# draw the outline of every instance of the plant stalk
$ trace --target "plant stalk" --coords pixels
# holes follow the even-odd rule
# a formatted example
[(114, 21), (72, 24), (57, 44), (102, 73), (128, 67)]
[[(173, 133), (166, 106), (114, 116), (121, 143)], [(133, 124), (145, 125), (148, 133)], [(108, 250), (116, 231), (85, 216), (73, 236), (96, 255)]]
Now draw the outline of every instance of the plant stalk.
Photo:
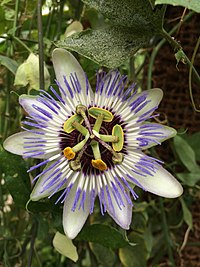
[[(175, 33), (179, 27), (179, 24), (176, 24), (168, 34), (164, 29), (161, 33), (162, 36), (163, 34), (164, 39), (163, 39), (157, 44), (152, 53), (150, 58), (148, 72), (147, 89), (151, 89), (152, 87), (152, 75), (154, 63), (156, 56), (160, 49), (166, 42), (167, 41), (172, 45), (179, 49), (181, 49), (181, 47), (179, 43), (174, 40), (171, 36), (171, 35)], [(193, 16), (194, 12), (191, 12), (187, 15), (186, 15), (183, 21), (184, 22), (191, 18)], [(166, 36), (165, 34), (166, 32)]]
[(163, 203), (163, 199), (160, 197), (159, 199), (161, 214), (163, 227), (164, 235), (167, 245), (168, 254), (170, 262), (172, 267), (175, 267), (175, 261), (174, 263), (173, 253), (171, 245), (171, 241), (169, 233), (169, 229), (168, 226), (165, 212)]
[(44, 78), (44, 59), (43, 48), (44, 50), (43, 41), (43, 34), (42, 17), (42, 0), (38, 0), (37, 7), (37, 14), (38, 32), (38, 36), (39, 54), (39, 79), (40, 89), (43, 89), (43, 91), (45, 87)]

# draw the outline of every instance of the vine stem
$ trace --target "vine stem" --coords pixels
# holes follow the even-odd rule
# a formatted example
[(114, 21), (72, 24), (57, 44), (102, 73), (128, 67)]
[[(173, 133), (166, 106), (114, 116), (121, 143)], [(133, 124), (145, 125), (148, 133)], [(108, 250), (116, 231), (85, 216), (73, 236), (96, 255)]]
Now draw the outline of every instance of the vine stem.
[(16, 31), (17, 27), (18, 17), (19, 10), (19, 6), (20, 0), (16, 0), (15, 3), (15, 13), (13, 25), (13, 34), (12, 32), (13, 36), (15, 36)]
[[(152, 53), (149, 62), (148, 74), (147, 89), (151, 89), (152, 87), (152, 73), (154, 62), (158, 52), (160, 49), (165, 43), (167, 41), (174, 47), (179, 50), (179, 49), (183, 49), (182, 48), (179, 43), (174, 40), (171, 36), (171, 35), (175, 33), (179, 27), (179, 24), (176, 24), (168, 34), (164, 29), (161, 33), (162, 36), (163, 34), (164, 39), (163, 39), (157, 44)], [(187, 15), (186, 15), (183, 21), (184, 22), (191, 18), (193, 16), (194, 12), (191, 12)]]
[(30, 267), (32, 266), (32, 262), (33, 258), (34, 248), (35, 240), (37, 236), (38, 228), (38, 222), (36, 218), (33, 222), (31, 230), (31, 235), (30, 246), (30, 250), (28, 260), (27, 266)]
[(37, 7), (37, 15), (38, 31), (38, 35), (39, 53), (39, 77), (40, 89), (44, 89), (45, 85), (44, 80), (44, 62), (43, 45), (43, 36), (42, 19), (42, 0), (38, 0)]
[(17, 37), (15, 36), (10, 37), (15, 41), (17, 42), (25, 48), (28, 52), (32, 53), (32, 50), (22, 41)]
[(165, 39), (171, 44), (174, 49), (178, 51), (178, 50), (182, 50), (182, 58), (192, 70), (198, 82), (200, 83), (200, 77), (198, 73), (193, 65), (182, 49), (181, 45), (173, 38), (172, 38), (170, 34), (168, 34), (163, 28), (162, 34)]
[(173, 254), (171, 244), (171, 240), (169, 234), (169, 230), (168, 228), (166, 216), (163, 203), (163, 200), (160, 196), (159, 200), (161, 213), (162, 219), (163, 228), (164, 232), (164, 236), (167, 244), (168, 254), (170, 262), (172, 267), (175, 267), (175, 263), (174, 261)]
[(194, 64), (194, 59), (195, 61), (196, 54), (200, 45), (200, 37), (199, 37), (193, 53), (191, 61), (191, 65), (189, 71), (189, 87), (190, 97), (193, 107), (196, 112), (200, 112), (200, 109), (197, 109), (195, 104), (192, 92), (192, 69), (194, 68), (192, 68)]

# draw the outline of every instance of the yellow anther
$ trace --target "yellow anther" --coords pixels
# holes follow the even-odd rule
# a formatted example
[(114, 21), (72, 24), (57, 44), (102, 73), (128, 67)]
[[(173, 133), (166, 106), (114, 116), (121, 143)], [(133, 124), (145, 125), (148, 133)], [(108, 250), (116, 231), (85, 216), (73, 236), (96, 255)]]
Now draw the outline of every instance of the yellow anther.
[(75, 153), (72, 149), (71, 147), (66, 147), (63, 151), (65, 157), (69, 160), (70, 160), (74, 159), (76, 154)]
[(93, 167), (102, 171), (106, 170), (107, 169), (107, 165), (106, 164), (103, 160), (99, 159), (94, 160), (93, 158), (91, 162)]

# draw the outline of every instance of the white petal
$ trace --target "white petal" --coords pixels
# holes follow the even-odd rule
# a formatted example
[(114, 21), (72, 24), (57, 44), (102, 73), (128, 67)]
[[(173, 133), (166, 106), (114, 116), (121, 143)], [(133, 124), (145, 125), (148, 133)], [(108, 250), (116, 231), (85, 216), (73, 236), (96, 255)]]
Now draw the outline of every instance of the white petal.
[[(121, 75), (120, 75), (119, 71), (113, 70), (109, 71), (104, 77), (100, 79), (101, 75), (101, 73), (97, 74), (99, 75), (99, 79), (97, 79), (99, 83), (98, 87), (98, 91), (95, 94), (95, 105), (103, 107), (103, 106), (107, 106), (108, 107), (112, 105), (112, 109), (114, 100), (116, 100), (116, 96), (117, 96), (119, 92), (123, 90), (123, 85), (122, 83), (120, 87), (119, 85), (120, 79), (122, 79)], [(112, 94), (115, 92), (115, 95)], [(115, 91), (116, 89), (116, 93)]]
[[(53, 114), (52, 110), (42, 103), (37, 100), (41, 97), (39, 96), (32, 96), (24, 94), (19, 97), (19, 102), (20, 104), (26, 112), (30, 115), (32, 115), (32, 113), (34, 118), (34, 114), (41, 116), (48, 118), (48, 117), (45, 116), (42, 111), (43, 110), (45, 111), (53, 117), (54, 112)], [(33, 107), (36, 106), (42, 109), (41, 111), (40, 111)], [(44, 120), (43, 123), (45, 123)]]
[[(147, 149), (156, 145), (159, 143), (161, 143), (166, 140), (175, 136), (177, 133), (175, 129), (171, 127), (166, 126), (153, 123), (144, 124), (148, 126), (150, 126), (149, 130), (148, 128), (142, 129), (143, 133), (144, 133), (145, 130), (145, 134), (142, 134), (141, 132), (140, 136), (144, 138), (144, 139), (147, 138), (147, 143), (149, 144), (141, 146), (140, 148), (143, 150)], [(152, 126), (155, 126), (154, 130), (153, 128), (151, 128)], [(157, 128), (156, 128), (157, 125), (159, 127)], [(154, 134), (155, 132), (155, 136)]]
[[(42, 172), (43, 173), (39, 179), (37, 181), (34, 187), (30, 196), (31, 201), (37, 201), (61, 190), (66, 187), (66, 179), (72, 171), (71, 171), (68, 166), (65, 165), (69, 164), (65, 161), (65, 162), (60, 164), (56, 164), (56, 161), (53, 162), (48, 164), (47, 165)], [(55, 183), (48, 186), (49, 183), (53, 181), (53, 179), (58, 175), (60, 175)], [(67, 173), (66, 171), (61, 174), (65, 166), (67, 170)], [(62, 185), (62, 186), (59, 185), (63, 184)]]
[(144, 177), (139, 175), (133, 174), (133, 176), (145, 190), (160, 196), (170, 198), (174, 198), (178, 197), (183, 193), (183, 189), (180, 183), (166, 170), (161, 166), (159, 164), (157, 167), (156, 173), (152, 175), (154, 176), (147, 175)]
[[(135, 107), (135, 108), (132, 112), (136, 114), (134, 116), (135, 117), (139, 117), (152, 109), (156, 108), (159, 104), (162, 99), (163, 95), (163, 91), (161, 89), (157, 88), (153, 88), (146, 91), (144, 91), (135, 95), (132, 99), (131, 102), (135, 101), (140, 97), (145, 94), (146, 96), (146, 100), (144, 101), (149, 101), (145, 106), (140, 109), (139, 109), (141, 105), (145, 102), (143, 102)], [(136, 110), (140, 110), (136, 112), (136, 113), (135, 112)], [(148, 114), (151, 115), (151, 114), (153, 111), (152, 112)]]
[[(52, 59), (57, 80), (68, 96), (70, 95), (67, 89), (66, 90), (66, 85), (64, 81), (64, 76), (66, 76), (67, 81), (71, 87), (72, 89), (73, 87), (69, 78), (70, 74), (72, 74), (76, 73), (77, 76), (82, 88), (84, 95), (86, 94), (86, 77), (84, 72), (82, 68), (76, 59), (71, 53), (64, 49), (60, 48), (56, 48), (55, 50), (54, 48), (52, 55)], [(90, 86), (89, 84), (90, 95), (93, 94)]]
[(119, 209), (119, 207), (114, 198), (111, 192), (111, 196), (113, 207), (115, 209), (109, 209), (108, 207), (108, 212), (110, 216), (114, 219), (117, 224), (124, 229), (128, 230), (129, 229), (132, 218), (132, 205), (128, 203), (124, 195), (122, 193), (121, 195), (124, 205), (125, 206), (121, 205)]
[[(25, 140), (25, 138), (38, 138), (38, 139), (42, 136), (38, 134), (36, 134), (29, 132), (23, 131), (25, 132), (21, 132), (14, 134), (6, 139), (3, 144), (3, 145), (5, 149), (6, 150), (14, 154), (23, 156), (25, 152), (30, 151), (26, 148), (24, 148), (24, 142), (28, 140)], [(34, 158), (45, 158), (45, 155), (37, 155), (39, 156), (35, 156)]]
[(86, 198), (84, 207), (84, 211), (81, 206), (80, 210), (78, 207), (73, 212), (72, 209), (73, 205), (77, 188), (77, 187), (75, 184), (72, 189), (64, 203), (63, 214), (63, 226), (65, 234), (71, 239), (74, 239), (78, 234), (81, 230), (86, 221), (90, 211), (90, 209), (88, 197), (88, 192), (86, 192)]
[[(174, 128), (166, 126), (162, 126), (164, 127), (161, 130), (162, 133), (163, 131), (163, 136), (165, 137), (161, 138), (155, 138), (154, 136), (153, 140), (154, 139), (161, 143), (175, 136), (176, 136), (177, 132)], [(156, 145), (158, 144), (154, 142), (149, 142), (149, 143), (146, 147), (142, 147), (142, 149), (146, 149)]]

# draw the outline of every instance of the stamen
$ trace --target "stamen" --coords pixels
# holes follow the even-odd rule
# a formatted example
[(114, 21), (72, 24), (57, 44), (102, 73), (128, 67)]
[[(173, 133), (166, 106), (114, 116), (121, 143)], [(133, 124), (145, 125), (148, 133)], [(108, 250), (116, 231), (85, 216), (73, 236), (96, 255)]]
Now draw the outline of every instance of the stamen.
[(104, 115), (105, 114), (100, 113), (102, 114), (99, 114), (97, 118), (93, 127), (93, 131), (94, 130), (99, 133), (99, 131), (101, 127), (103, 121)]
[(63, 128), (66, 133), (71, 133), (75, 128), (73, 124), (75, 122), (79, 123), (79, 125), (82, 124), (83, 120), (83, 119), (80, 115), (76, 114), (73, 115), (68, 119), (65, 121)]
[(87, 107), (81, 104), (79, 104), (76, 108), (76, 113), (80, 115), (81, 115), (85, 122), (85, 124), (90, 133), (91, 135), (92, 133), (92, 129), (89, 121), (87, 117), (85, 111), (86, 113)]
[(110, 145), (106, 143), (97, 136), (95, 134), (95, 138), (94, 139), (102, 145), (113, 154), (112, 160), (114, 164), (121, 164), (123, 160), (123, 154), (119, 153), (118, 153), (115, 151), (114, 150)]
[(78, 160), (73, 160), (75, 161), (70, 161), (69, 164), (70, 168), (74, 171), (79, 171), (81, 168), (81, 162)]
[(122, 127), (120, 125), (116, 124), (113, 128), (112, 131), (112, 135), (118, 137), (118, 142), (112, 143), (112, 146), (114, 150), (118, 152), (122, 150), (124, 143), (124, 133)]
[(106, 164), (103, 160), (99, 159), (94, 159), (96, 160), (92, 159), (91, 162), (93, 167), (98, 169), (102, 171), (106, 170), (107, 169), (107, 165)]
[(76, 121), (75, 120), (72, 124), (72, 126), (84, 136), (85, 136), (89, 133), (87, 129), (79, 123)]
[(92, 141), (94, 142), (90, 142), (92, 143), (90, 144), (93, 151), (93, 153), (95, 160), (101, 159), (101, 155), (99, 147), (99, 145), (96, 141)]
[(89, 108), (88, 112), (90, 116), (96, 119), (97, 119), (99, 115), (103, 115), (103, 121), (107, 122), (111, 122), (113, 119), (113, 114), (109, 111), (108, 110), (96, 107), (93, 107)]
[(80, 161), (83, 155), (83, 154), (87, 148), (88, 146), (88, 142), (90, 142), (90, 139), (86, 140), (86, 142), (79, 153), (78, 154), (75, 160), (74, 161), (70, 161), (69, 164), (70, 168), (74, 171), (77, 171), (81, 169), (81, 163)]
[(88, 133), (85, 138), (85, 139), (80, 142), (73, 147), (72, 148), (72, 149), (75, 153), (81, 150), (87, 142), (87, 140), (88, 140), (90, 136), (89, 137), (89, 133)]
[(76, 154), (75, 153), (72, 149), (71, 147), (66, 147), (63, 151), (65, 157), (69, 160), (70, 160), (74, 159)]
[(119, 141), (119, 138), (117, 136), (111, 135), (104, 135), (100, 134), (99, 137), (99, 138), (105, 142), (113, 142), (111, 143), (115, 142), (114, 143)]

